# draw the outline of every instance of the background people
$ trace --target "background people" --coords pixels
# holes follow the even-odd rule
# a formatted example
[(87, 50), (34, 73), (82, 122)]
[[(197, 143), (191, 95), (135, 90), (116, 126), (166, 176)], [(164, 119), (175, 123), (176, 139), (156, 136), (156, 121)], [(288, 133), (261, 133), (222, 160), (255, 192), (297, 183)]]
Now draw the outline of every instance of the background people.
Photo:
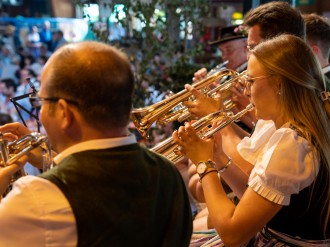
[[(16, 89), (15, 97), (20, 97), (18, 96), (26, 95), (31, 92), (32, 92), (32, 89), (29, 84), (28, 81), (29, 77), (31, 79), (36, 78), (36, 76), (32, 69), (26, 68), (21, 68), (23, 69), (19, 69), (16, 73), (16, 75), (19, 81), (19, 85)], [(31, 117), (31, 116), (30, 112), (32, 111), (32, 107), (29, 101), (28, 97), (18, 100), (18, 104), (19, 103), (21, 107), (19, 107), (19, 113), (23, 119), (24, 121), (28, 121)]]
[(44, 44), (46, 45), (48, 52), (51, 48), (52, 44), (52, 36), (51, 23), (47, 20), (45, 21), (44, 21), (42, 29), (39, 34), (40, 36), (40, 41)]
[(57, 30), (53, 32), (52, 37), (52, 47), (51, 51), (53, 52), (55, 51), (64, 45), (68, 43), (65, 39), (64, 36), (63, 31), (61, 30)]
[(0, 84), (1, 92), (3, 96), (1, 99), (0, 107), (1, 113), (10, 116), (11, 121), (4, 122), (2, 125), (9, 122), (18, 121), (18, 114), (15, 108), (13, 103), (9, 100), (14, 97), (16, 90), (17, 84), (16, 86), (15, 81), (10, 78), (6, 79), (1, 79)]
[(37, 26), (32, 26), (30, 32), (28, 33), (27, 40), (27, 46), (29, 49), (30, 54), (36, 59), (40, 56), (40, 48), (42, 43), (41, 42), (39, 31)]
[(318, 58), (323, 72), (325, 76), (325, 81), (327, 89), (330, 90), (330, 66), (329, 62), (330, 52), (330, 25), (328, 19), (324, 17), (320, 16), (316, 14), (304, 14), (303, 17), (305, 21), (306, 25), (306, 34), (307, 38), (306, 40), (307, 44), (311, 46), (312, 49)]
[[(0, 234), (0, 243), (6, 246), (24, 246), (28, 245), (39, 246), (51, 245), (66, 246), (134, 246), (138, 245), (151, 246), (188, 246), (191, 234), (191, 211), (184, 183), (178, 171), (168, 160), (139, 145), (127, 128), (132, 102), (134, 79), (128, 59), (124, 53), (109, 45), (90, 41), (63, 46), (55, 52), (45, 66), (41, 76), (41, 87), (37, 97), (33, 97), (31, 101), (35, 107), (41, 106), (40, 119), (46, 131), (53, 148), (58, 154), (55, 158), (56, 167), (39, 176), (26, 176), (16, 181), (13, 189), (0, 203), (0, 224), (3, 230)], [(1, 132), (20, 137), (29, 131), (17, 122), (0, 127)], [(28, 232), (28, 238), (21, 232)]]
[[(322, 73), (315, 55), (303, 40), (293, 35), (282, 35), (263, 42), (251, 49), (245, 82), (246, 86), (245, 93), (255, 108), (255, 113), (258, 120), (255, 130), (251, 137), (245, 137), (238, 146), (239, 153), (254, 168), (248, 178), (237, 166), (237, 162), (233, 161), (222, 149), (221, 134), (214, 139), (203, 140), (199, 137), (189, 123), (173, 134), (175, 141), (182, 147), (182, 151), (193, 161), (199, 174), (211, 220), (220, 236), (226, 246), (240, 246), (248, 242), (257, 234), (253, 246), (264, 246), (268, 243), (292, 246), (307, 246), (314, 243), (318, 246), (330, 244), (330, 226), (329, 222), (330, 202), (329, 192), (330, 166), (330, 93), (325, 90)], [(230, 186), (240, 198), (237, 207), (229, 200), (219, 180), (218, 171), (222, 177), (230, 176)], [(263, 228), (263, 234), (257, 233)]]
[(10, 24), (9, 24), (7, 25), (6, 26), (5, 33), (1, 36), (0, 37), (0, 46), (5, 45), (5, 44), (10, 46), (14, 51), (21, 45), (21, 43), (18, 37), (15, 33), (16, 29), (16, 27)]

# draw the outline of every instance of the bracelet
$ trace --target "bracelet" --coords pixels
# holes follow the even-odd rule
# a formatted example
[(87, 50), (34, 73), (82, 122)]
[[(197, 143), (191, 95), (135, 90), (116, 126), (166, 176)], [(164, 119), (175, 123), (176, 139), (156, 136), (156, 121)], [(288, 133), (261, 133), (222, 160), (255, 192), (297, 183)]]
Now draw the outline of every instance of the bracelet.
[(226, 171), (228, 167), (232, 164), (232, 160), (228, 155), (228, 159), (229, 159), (226, 165), (222, 168), (218, 170), (218, 174), (219, 172), (220, 174)]
[(201, 184), (203, 177), (204, 179), (204, 176), (212, 172), (214, 172), (218, 173), (218, 170), (214, 169), (211, 170), (205, 173), (201, 176), (200, 177), (199, 181)]

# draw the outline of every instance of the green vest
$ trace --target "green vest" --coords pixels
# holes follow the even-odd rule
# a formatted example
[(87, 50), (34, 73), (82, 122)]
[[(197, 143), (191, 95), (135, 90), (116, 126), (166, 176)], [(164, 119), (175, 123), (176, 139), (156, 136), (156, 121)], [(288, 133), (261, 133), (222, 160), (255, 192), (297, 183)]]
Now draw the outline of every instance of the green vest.
[(89, 150), (70, 155), (54, 168), (40, 176), (51, 181), (59, 187), (69, 201), (76, 219), (78, 238), (78, 246), (84, 246), (88, 247), (95, 246), (152, 246), (156, 247), (165, 246), (176, 246), (181, 247), (189, 245), (192, 229), (192, 215), (186, 189), (180, 174), (171, 162), (161, 156), (150, 151), (136, 143), (124, 146), (100, 150)]

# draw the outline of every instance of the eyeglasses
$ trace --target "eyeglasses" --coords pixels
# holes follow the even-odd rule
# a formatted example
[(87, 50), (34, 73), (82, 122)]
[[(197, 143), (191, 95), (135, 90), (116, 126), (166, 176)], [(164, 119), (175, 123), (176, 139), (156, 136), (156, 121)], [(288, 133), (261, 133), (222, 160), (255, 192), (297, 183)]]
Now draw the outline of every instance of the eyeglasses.
[(266, 75), (255, 77), (251, 77), (247, 75), (243, 75), (242, 78), (244, 85), (245, 83), (245, 88), (250, 89), (254, 82), (259, 79), (263, 79), (271, 77), (273, 75)]
[(42, 106), (42, 102), (45, 101), (46, 101), (50, 102), (55, 103), (59, 100), (62, 99), (69, 103), (74, 105), (79, 106), (78, 102), (77, 102), (73, 100), (68, 99), (61, 97), (40, 97), (35, 95), (31, 96), (30, 94), (29, 99), (30, 103), (33, 108), (40, 108)]

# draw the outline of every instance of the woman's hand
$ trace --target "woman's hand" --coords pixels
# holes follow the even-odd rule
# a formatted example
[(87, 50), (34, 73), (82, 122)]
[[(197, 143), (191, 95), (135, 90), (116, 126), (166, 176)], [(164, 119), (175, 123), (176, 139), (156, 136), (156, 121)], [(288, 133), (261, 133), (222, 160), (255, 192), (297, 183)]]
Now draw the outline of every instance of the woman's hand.
[(191, 125), (191, 123), (186, 123), (185, 126), (181, 126), (178, 130), (173, 132), (172, 136), (174, 140), (179, 146), (180, 149), (176, 151), (178, 154), (188, 156), (194, 164), (198, 164), (201, 161), (206, 161), (213, 158), (213, 138), (207, 139), (201, 139), (197, 134), (195, 130)]

